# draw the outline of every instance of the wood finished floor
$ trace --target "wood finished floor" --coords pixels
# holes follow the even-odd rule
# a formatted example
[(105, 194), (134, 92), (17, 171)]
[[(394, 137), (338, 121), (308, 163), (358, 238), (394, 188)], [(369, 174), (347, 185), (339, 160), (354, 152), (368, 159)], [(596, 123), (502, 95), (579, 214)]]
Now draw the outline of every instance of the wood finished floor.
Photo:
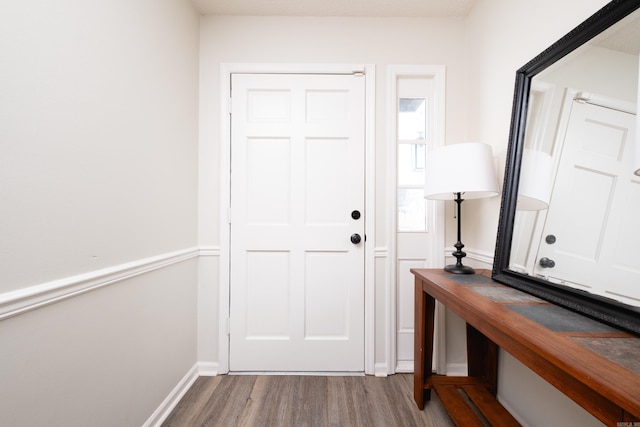
[(202, 426), (284, 427), (321, 426), (374, 426), (387, 427), (434, 426), (449, 427), (454, 425), (434, 392), (431, 401), (427, 403), (424, 411), (419, 410), (413, 400), (413, 379), (411, 374), (397, 374), (384, 378), (365, 376), (256, 376), (228, 375), (198, 378), (163, 424), (163, 427)]

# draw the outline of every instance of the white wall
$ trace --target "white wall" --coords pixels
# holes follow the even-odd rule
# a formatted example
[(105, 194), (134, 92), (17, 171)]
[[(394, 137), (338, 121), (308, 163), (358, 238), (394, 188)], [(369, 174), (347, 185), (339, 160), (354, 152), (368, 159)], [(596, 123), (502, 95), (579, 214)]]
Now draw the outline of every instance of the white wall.
[[(534, 2), (522, 0), (482, 0), (477, 3), (469, 18), (469, 80), (468, 121), (470, 137), (492, 144), (499, 160), (500, 172), (504, 170), (516, 70), (522, 66), (607, 3), (603, 0), (566, 0), (562, 2), (543, 0)], [(501, 353), (499, 397), (522, 423), (529, 426), (548, 425), (579, 426), (601, 425), (599, 422), (505, 352)], [(499, 198), (482, 201), (483, 214), (470, 221), (468, 227), (476, 232), (467, 240), (471, 246), (489, 249), (495, 244), (495, 234), (499, 212)]]
[[(187, 1), (66, 0), (55, 1), (37, 0), (25, 2), (1, 2), (0, 10), (0, 228), (0, 425), (141, 425), (196, 362), (197, 235), (198, 75), (199, 18)], [(104, 287), (50, 304), (54, 298), (88, 286)]]
[(464, 106), (466, 67), (464, 48), (466, 33), (464, 19), (409, 19), (277, 17), (226, 17), (204, 16), (201, 22), (201, 121), (200, 126), (201, 154), (206, 157), (203, 164), (208, 166), (208, 172), (202, 171), (204, 205), (201, 209), (201, 225), (204, 244), (219, 244), (218, 227), (218, 160), (220, 140), (220, 73), (220, 63), (284, 63), (337, 64), (370, 63), (376, 65), (377, 81), (376, 85), (377, 189), (377, 211), (376, 246), (384, 246), (386, 237), (385, 220), (386, 202), (384, 198), (386, 153), (386, 65), (391, 64), (443, 64), (447, 66), (447, 137), (452, 143), (464, 140)]
[[(495, 0), (483, 0), (478, 2), (468, 19), (469, 37), (468, 43), (469, 63), (469, 97), (466, 105), (470, 138), (493, 145), (502, 183), (510, 122), (516, 71), (608, 2), (604, 0), (567, 0), (560, 3), (549, 0), (539, 2)], [(467, 228), (475, 231), (466, 241), (471, 247), (493, 251), (499, 214), (500, 197), (469, 202), (481, 205), (474, 211), (479, 213), (475, 217), (466, 216)]]
[[(376, 250), (376, 330), (384, 331), (386, 275), (386, 154), (386, 64), (444, 64), (447, 68), (447, 144), (475, 140), (493, 144), (501, 170), (505, 159), (515, 70), (604, 4), (604, 0), (537, 1), (481, 0), (468, 19), (433, 19), (204, 17), (200, 22), (187, 1), (63, 0), (55, 2), (36, 0), (29, 2), (4, 2), (0, 7), (0, 215), (0, 425), (141, 425), (197, 361), (210, 362), (213, 371), (217, 360), (219, 211), (220, 95), (220, 63), (376, 63)], [(501, 399), (528, 425), (577, 425), (576, 420), (593, 421), (520, 364), (504, 355), (501, 365)], [(465, 245), (479, 253), (493, 253), (500, 199), (467, 202), (476, 215), (465, 215)], [(102, 288), (38, 308), (38, 294), (48, 303), (62, 285), (84, 286), (87, 282)], [(452, 318), (447, 347), (454, 362), (460, 357), (459, 324)], [(376, 361), (385, 358), (383, 331), (376, 338)], [(455, 220), (447, 212), (448, 243)], [(552, 406), (545, 414), (529, 409)], [(30, 310), (18, 315), (13, 304)]]
[[(369, 64), (376, 64), (376, 160), (375, 169), (376, 225), (375, 246), (377, 255), (375, 268), (376, 282), (376, 350), (375, 363), (386, 364), (385, 332), (386, 322), (385, 318), (387, 275), (385, 253), (386, 249), (388, 201), (385, 192), (387, 186), (386, 163), (387, 144), (392, 143), (387, 136), (387, 81), (386, 68), (388, 64), (442, 64), (446, 66), (447, 91), (446, 132), (448, 142), (463, 142), (466, 133), (465, 124), (466, 61), (465, 57), (466, 29), (464, 19), (411, 19), (280, 17), (218, 17), (208, 16), (201, 19), (200, 131), (201, 193), (200, 219), (201, 223), (201, 245), (219, 247), (219, 191), (220, 121), (220, 64), (226, 63)], [(212, 337), (217, 337), (218, 326), (203, 322), (201, 332), (207, 341), (201, 344), (201, 361), (217, 357), (217, 347)], [(202, 290), (214, 295), (217, 291), (217, 285), (212, 281)], [(211, 300), (204, 311), (217, 313), (217, 301)], [(215, 268), (212, 261), (211, 272)]]
[(0, 426), (141, 426), (152, 414), (196, 363), (196, 342), (195, 338), (196, 260), (191, 260), (170, 267), (107, 286), (79, 296), (0, 321)]

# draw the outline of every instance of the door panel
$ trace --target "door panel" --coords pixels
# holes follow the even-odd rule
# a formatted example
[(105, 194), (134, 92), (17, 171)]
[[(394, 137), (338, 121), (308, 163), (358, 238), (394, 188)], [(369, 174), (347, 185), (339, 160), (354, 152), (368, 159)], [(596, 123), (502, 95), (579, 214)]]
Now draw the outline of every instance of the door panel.
[[(351, 217), (352, 210), (364, 211), (364, 77), (347, 75), (277, 75), (240, 74), (232, 76), (231, 249), (230, 365), (231, 371), (364, 371), (364, 215), (356, 220)], [(355, 244), (349, 239), (352, 234), (363, 235), (363, 242)]]
[(635, 223), (633, 205), (637, 204), (640, 179), (632, 173), (633, 147), (635, 139), (635, 115), (595, 105), (575, 102), (573, 103), (551, 201), (544, 229), (544, 236), (551, 235), (556, 237), (555, 243), (549, 244), (543, 238), (537, 259), (544, 257), (554, 260), (554, 268), (543, 268), (536, 263), (535, 274), (559, 283), (568, 282), (600, 295), (627, 298), (630, 303), (640, 300), (640, 271), (633, 264), (637, 265), (637, 251), (635, 244), (640, 236), (639, 228), (628, 225)]

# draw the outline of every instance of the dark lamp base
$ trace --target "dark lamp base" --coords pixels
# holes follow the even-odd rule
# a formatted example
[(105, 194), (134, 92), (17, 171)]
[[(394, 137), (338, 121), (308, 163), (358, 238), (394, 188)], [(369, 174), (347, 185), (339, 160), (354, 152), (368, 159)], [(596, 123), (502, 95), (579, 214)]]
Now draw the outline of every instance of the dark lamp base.
[(453, 265), (448, 265), (443, 269), (446, 271), (450, 273), (457, 274), (475, 274), (475, 270), (471, 267), (462, 265), (458, 265), (452, 264)]

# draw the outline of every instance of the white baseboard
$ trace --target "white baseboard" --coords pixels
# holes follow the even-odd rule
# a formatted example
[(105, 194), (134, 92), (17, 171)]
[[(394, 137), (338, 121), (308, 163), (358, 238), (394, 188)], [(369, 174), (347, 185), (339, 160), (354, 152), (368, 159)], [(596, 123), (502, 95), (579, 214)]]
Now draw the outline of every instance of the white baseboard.
[(144, 423), (143, 427), (159, 426), (163, 423), (196, 380), (201, 376), (218, 376), (218, 364), (214, 362), (197, 362), (180, 381), (154, 412), (148, 420)]
[(218, 363), (214, 362), (197, 362), (199, 376), (216, 376), (220, 374), (219, 371), (219, 367)]
[(227, 374), (233, 376), (309, 376), (332, 377), (343, 377), (354, 376), (360, 377), (365, 376), (365, 372), (351, 371), (280, 371), (232, 371)]
[(199, 376), (199, 363), (196, 363), (189, 371), (179, 382), (149, 418), (143, 425), (143, 427), (152, 427), (160, 426), (170, 414), (172, 410), (176, 407), (180, 400), (186, 393)]
[(414, 371), (414, 361), (411, 361), (405, 360), (403, 361), (398, 361), (397, 363), (395, 372), (398, 373), (413, 373)]
[(501, 399), (499, 395), (498, 396), (498, 400), (501, 405), (520, 423), (522, 427), (534, 427), (528, 423), (521, 417), (519, 415), (508, 403)]
[(467, 376), (467, 364), (465, 363), (448, 363), (446, 366), (446, 375), (449, 376)]
[(377, 377), (387, 377), (389, 373), (389, 371), (387, 363), (376, 363), (374, 366), (374, 376)]

